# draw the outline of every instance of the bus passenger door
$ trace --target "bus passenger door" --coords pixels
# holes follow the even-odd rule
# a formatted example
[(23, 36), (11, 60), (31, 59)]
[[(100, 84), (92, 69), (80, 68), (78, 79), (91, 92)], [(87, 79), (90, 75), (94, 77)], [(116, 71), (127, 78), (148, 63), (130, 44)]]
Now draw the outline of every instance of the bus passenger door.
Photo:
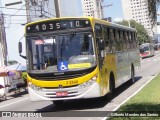
[(99, 64), (100, 70), (102, 68), (104, 60), (105, 55), (104, 52), (104, 47), (105, 49), (104, 44), (104, 39), (103, 38), (101, 25), (96, 25), (95, 28), (95, 33), (96, 37), (95, 35), (96, 39), (97, 49), (98, 54), (97, 52), (98, 56)]
[(102, 93), (100, 94), (104, 95), (105, 93), (104, 89), (107, 85), (106, 84), (106, 76), (107, 76), (105, 71), (106, 71), (105, 67), (104, 66), (104, 62), (106, 54), (105, 53), (104, 39), (103, 38), (102, 29), (101, 25), (96, 24), (95, 27), (95, 33), (96, 41), (97, 49), (98, 59), (99, 65), (100, 75), (99, 73), (100, 77), (100, 84)]

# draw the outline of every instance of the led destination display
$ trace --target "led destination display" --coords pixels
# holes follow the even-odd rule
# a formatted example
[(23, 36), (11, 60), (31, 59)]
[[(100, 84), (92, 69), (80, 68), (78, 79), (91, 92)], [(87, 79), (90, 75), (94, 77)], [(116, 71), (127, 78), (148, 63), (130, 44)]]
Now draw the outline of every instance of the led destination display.
[(45, 32), (49, 32), (59, 30), (65, 30), (69, 29), (84, 28), (91, 27), (90, 22), (87, 20), (52, 20), (50, 21), (45, 21), (34, 24), (28, 25), (26, 28), (26, 32), (28, 33), (32, 33)]

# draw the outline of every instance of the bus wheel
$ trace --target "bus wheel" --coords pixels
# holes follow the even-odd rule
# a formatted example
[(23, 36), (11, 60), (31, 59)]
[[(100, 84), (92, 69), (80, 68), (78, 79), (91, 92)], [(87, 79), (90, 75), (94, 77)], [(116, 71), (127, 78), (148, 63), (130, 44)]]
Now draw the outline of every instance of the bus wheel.
[(131, 79), (130, 80), (131, 84), (134, 84), (135, 83), (134, 72), (134, 68), (132, 66), (131, 71)]
[(58, 101), (54, 101), (52, 102), (56, 105), (62, 105), (63, 104), (63, 100), (56, 100)]
[(107, 95), (109, 100), (113, 98), (115, 90), (115, 85), (113, 73), (110, 78), (109, 84), (109, 88), (110, 92), (107, 94), (109, 95)]

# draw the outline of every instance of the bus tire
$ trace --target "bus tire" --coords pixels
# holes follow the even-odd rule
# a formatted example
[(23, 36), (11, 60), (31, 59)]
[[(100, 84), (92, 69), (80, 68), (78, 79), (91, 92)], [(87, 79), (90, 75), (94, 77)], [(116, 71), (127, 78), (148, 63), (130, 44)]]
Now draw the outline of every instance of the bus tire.
[(58, 101), (54, 101), (52, 102), (56, 105), (62, 105), (63, 104), (63, 100), (56, 100)]
[(133, 84), (135, 83), (135, 77), (134, 79), (135, 74), (134, 71), (134, 67), (132, 65), (131, 70), (131, 74), (130, 83)]
[(107, 95), (109, 100), (113, 98), (115, 91), (115, 79), (113, 73), (111, 73), (109, 83), (109, 91), (108, 95)]

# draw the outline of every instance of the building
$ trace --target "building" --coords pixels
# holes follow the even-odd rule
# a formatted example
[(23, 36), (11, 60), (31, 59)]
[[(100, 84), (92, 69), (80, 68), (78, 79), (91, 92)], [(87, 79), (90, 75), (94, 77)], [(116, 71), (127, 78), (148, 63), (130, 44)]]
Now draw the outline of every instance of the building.
[(148, 32), (149, 35), (152, 36), (153, 36), (154, 33), (152, 32), (155, 32), (155, 28), (152, 28), (152, 24), (154, 24), (150, 21), (152, 21), (149, 15), (148, 6), (147, 0), (122, 0), (122, 5), (124, 16), (124, 17), (126, 20), (130, 20), (132, 19), (136, 21), (137, 22), (141, 23)]
[(82, 6), (83, 16), (90, 16), (101, 19), (103, 18), (102, 5), (103, 0), (81, 0)]

